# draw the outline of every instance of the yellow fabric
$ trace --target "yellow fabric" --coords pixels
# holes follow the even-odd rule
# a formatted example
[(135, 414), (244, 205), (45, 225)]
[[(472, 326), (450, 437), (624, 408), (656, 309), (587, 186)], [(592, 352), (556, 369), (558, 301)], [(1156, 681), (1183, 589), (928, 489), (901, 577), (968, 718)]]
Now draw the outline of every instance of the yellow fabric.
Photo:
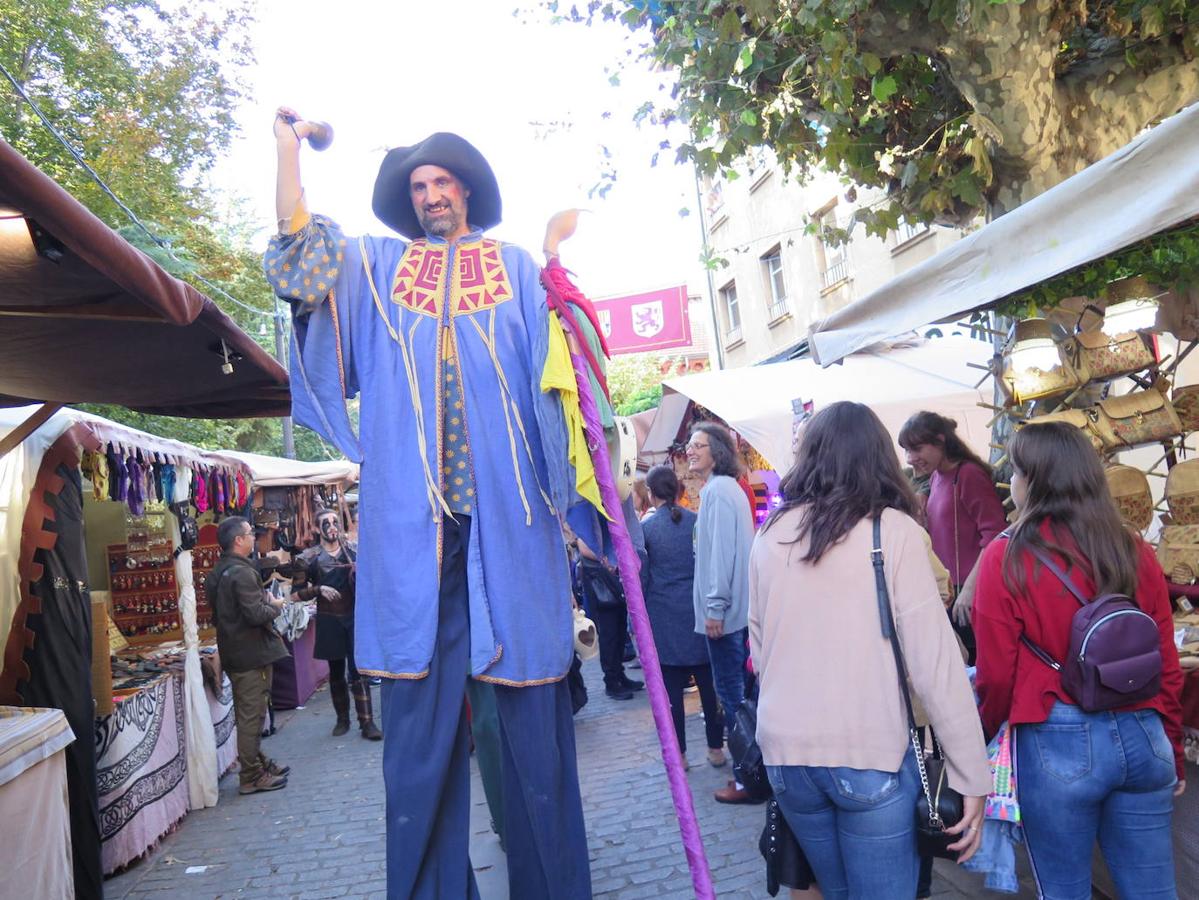
[(576, 471), (576, 491), (608, 519), (601, 497), (594, 467), (588, 449), (583, 417), (579, 401), (578, 388), (566, 336), (556, 312), (551, 312), (549, 318), (549, 336), (547, 356), (541, 382), (542, 392), (558, 391), (562, 402), (569, 439), (569, 459)]
[(304, 192), (302, 192), (291, 217), (283, 233), (288, 234), (294, 234), (303, 228), (311, 219), (311, 215), (306, 205)]

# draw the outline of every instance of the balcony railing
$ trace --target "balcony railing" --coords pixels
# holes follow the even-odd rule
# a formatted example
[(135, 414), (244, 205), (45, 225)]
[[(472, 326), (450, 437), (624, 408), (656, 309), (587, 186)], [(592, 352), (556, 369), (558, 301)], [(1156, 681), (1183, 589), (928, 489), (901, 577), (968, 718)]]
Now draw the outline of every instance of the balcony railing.
[(774, 321), (788, 314), (789, 313), (786, 296), (770, 303), (768, 307), (768, 316), (770, 321)]
[(841, 259), (827, 267), (823, 275), (823, 284), (824, 288), (828, 288), (841, 282), (848, 279), (849, 275), (848, 264), (847, 260)]

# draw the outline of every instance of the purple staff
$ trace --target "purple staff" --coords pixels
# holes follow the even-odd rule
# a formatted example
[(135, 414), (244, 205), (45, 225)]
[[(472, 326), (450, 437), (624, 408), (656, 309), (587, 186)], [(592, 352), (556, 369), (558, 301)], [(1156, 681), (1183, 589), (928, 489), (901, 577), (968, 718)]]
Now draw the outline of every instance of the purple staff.
[[(609, 529), (641, 659), (649, 698), (696, 897), (700, 900), (714, 900), (715, 894), (689, 787), (682, 765), (682, 760), (638, 575), (639, 563), (626, 528), (610, 464), (603, 427), (588, 375), (588, 362), (572, 348), (571, 355), (589, 450), (603, 502), (609, 518)], [(560, 320), (567, 331), (574, 335), (576, 347), (588, 346), (562, 295), (566, 292), (580, 296), (560, 266), (551, 264), (543, 274), (551, 309), (562, 312)]]

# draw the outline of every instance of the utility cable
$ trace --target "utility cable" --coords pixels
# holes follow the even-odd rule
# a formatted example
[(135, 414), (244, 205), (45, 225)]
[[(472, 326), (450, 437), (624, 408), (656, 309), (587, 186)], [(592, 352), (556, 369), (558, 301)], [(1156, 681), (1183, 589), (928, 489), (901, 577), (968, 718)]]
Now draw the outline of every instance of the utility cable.
[[(12, 85), (19, 95), (32, 110), (44, 126), (70, 154), (89, 176), (128, 218), (174, 261), (184, 266), (189, 265), (175, 254), (169, 242), (159, 237), (123, 202), (90, 165), (83, 156), (59, 131), (37, 105), (11, 73), (0, 62), (0, 71)], [(208, 289), (247, 311), (269, 318), (275, 318), (275, 312), (255, 307), (237, 299), (222, 288), (198, 273), (192, 273), (193, 277)]]

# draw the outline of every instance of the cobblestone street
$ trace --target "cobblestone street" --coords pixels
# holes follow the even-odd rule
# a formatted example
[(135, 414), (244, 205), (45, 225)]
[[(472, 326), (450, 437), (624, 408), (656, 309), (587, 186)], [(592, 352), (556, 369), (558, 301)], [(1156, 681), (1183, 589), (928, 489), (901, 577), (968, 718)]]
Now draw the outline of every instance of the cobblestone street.
[[(218, 806), (190, 813), (149, 857), (106, 883), (107, 898), (286, 898), (385, 897), (381, 744), (362, 740), (355, 729), (341, 739), (329, 736), (334, 716), (327, 691), (321, 688), (304, 709), (279, 713), (276, 734), (263, 742), (266, 754), (292, 766), (289, 787), (279, 792), (239, 797), (235, 773), (224, 776)], [(646, 695), (622, 703), (609, 700), (603, 692), (598, 661), (584, 666), (592, 699), (576, 718), (580, 774), (589, 841), (595, 898), (629, 900), (649, 897), (671, 900), (693, 897)], [(704, 760), (704, 738), (695, 696), (688, 695), (688, 735), (692, 790), (718, 895), (722, 898), (766, 898), (763, 864), (756, 847), (764, 816), (762, 806), (728, 807), (716, 803), (711, 794), (728, 779), (730, 768), (713, 769)], [(472, 762), (472, 860), (484, 900), (508, 898), (504, 858), (490, 830), (481, 785)], [(942, 899), (984, 896), (979, 879), (939, 861), (933, 895)]]

